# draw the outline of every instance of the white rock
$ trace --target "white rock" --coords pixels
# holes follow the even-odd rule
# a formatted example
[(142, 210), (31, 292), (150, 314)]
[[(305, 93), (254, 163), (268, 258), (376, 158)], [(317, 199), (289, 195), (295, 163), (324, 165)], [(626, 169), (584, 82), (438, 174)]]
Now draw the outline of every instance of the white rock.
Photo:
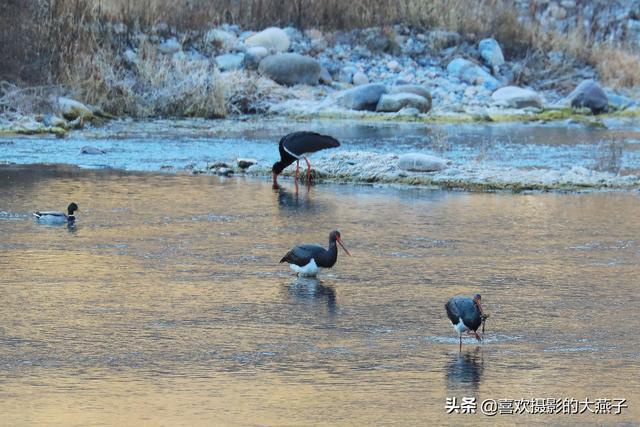
[(399, 71), (401, 68), (401, 67), (398, 61), (394, 60), (392, 60), (387, 63), (387, 67), (390, 71), (395, 72)]
[(400, 156), (398, 162), (399, 169), (400, 168), (407, 171), (422, 172), (430, 172), (439, 171), (448, 168), (448, 161), (442, 158), (430, 155), (419, 153), (408, 153)]
[(235, 48), (238, 42), (238, 38), (233, 34), (229, 32), (219, 29), (214, 29), (207, 32), (204, 37), (204, 42), (206, 43), (213, 44), (221, 48), (226, 51), (230, 50)]
[(514, 86), (508, 86), (496, 90), (491, 96), (494, 102), (499, 104), (518, 109), (528, 107), (542, 108), (543, 102), (540, 96), (534, 90), (522, 88)]
[(285, 31), (276, 27), (270, 27), (245, 39), (245, 45), (252, 47), (261, 46), (277, 52), (284, 52), (288, 50), (290, 45), (290, 40)]
[(357, 71), (353, 76), (353, 84), (357, 86), (367, 84), (369, 83), (369, 80), (366, 74), (360, 71)]
[(234, 54), (228, 53), (230, 54), (217, 55), (215, 59), (218, 66), (221, 71), (235, 70), (241, 68), (244, 60), (244, 54)]

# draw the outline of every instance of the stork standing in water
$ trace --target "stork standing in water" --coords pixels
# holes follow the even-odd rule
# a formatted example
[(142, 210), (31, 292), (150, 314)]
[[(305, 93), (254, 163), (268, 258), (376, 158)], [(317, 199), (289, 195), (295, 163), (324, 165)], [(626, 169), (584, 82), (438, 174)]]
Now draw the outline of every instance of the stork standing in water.
[(303, 131), (288, 134), (279, 140), (279, 146), (280, 160), (274, 163), (272, 168), (273, 186), (274, 189), (280, 188), (277, 182), (277, 177), (284, 169), (295, 161), (296, 167), (295, 179), (297, 181), (299, 173), (299, 160), (304, 159), (307, 164), (307, 181), (310, 183), (311, 165), (306, 156), (312, 153), (325, 149), (339, 147), (340, 143), (333, 137), (313, 132)]
[(446, 312), (454, 328), (458, 334), (460, 339), (460, 350), (462, 343), (462, 333), (465, 332), (474, 336), (479, 341), (483, 340), (477, 332), (477, 330), (489, 316), (484, 314), (481, 303), (481, 295), (477, 294), (472, 298), (460, 296), (452, 297), (445, 305)]
[(300, 276), (312, 277), (317, 275), (320, 268), (332, 268), (337, 260), (337, 245), (338, 243), (349, 256), (350, 254), (342, 242), (340, 232), (334, 229), (329, 236), (329, 247), (326, 249), (318, 245), (301, 245), (293, 247), (279, 262), (288, 262), (291, 268)]

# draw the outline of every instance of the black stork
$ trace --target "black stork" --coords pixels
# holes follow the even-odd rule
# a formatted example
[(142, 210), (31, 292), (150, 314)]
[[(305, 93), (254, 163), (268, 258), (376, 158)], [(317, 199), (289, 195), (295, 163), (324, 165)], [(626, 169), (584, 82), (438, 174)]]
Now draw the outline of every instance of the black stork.
[(332, 268), (337, 260), (337, 245), (338, 243), (349, 256), (350, 254), (342, 242), (340, 232), (334, 229), (329, 236), (329, 247), (326, 249), (318, 245), (301, 245), (293, 247), (280, 261), (280, 263), (289, 262), (291, 269), (295, 271), (300, 276), (312, 277), (317, 275), (320, 268)]
[(51, 211), (37, 211), (33, 213), (34, 216), (39, 223), (55, 225), (53, 224), (64, 224), (73, 225), (75, 222), (75, 211), (79, 210), (78, 206), (74, 201), (68, 205), (67, 211), (67, 215), (63, 212)]
[(299, 171), (299, 160), (304, 159), (307, 164), (307, 181), (310, 182), (311, 165), (306, 156), (312, 153), (325, 149), (339, 147), (340, 143), (333, 137), (313, 132), (303, 131), (288, 134), (281, 138), (279, 142), (279, 146), (280, 160), (274, 163), (272, 168), (273, 184), (274, 189), (279, 188), (277, 181), (277, 177), (284, 169), (295, 161), (296, 163), (296, 173), (295, 177), (297, 182)]
[(481, 294), (476, 294), (473, 298), (460, 296), (452, 297), (445, 305), (446, 312), (454, 328), (458, 334), (460, 339), (460, 349), (462, 344), (462, 333), (465, 332), (475, 336), (478, 341), (482, 340), (481, 336), (477, 333), (477, 329), (481, 326), (488, 316), (484, 314), (481, 303)]

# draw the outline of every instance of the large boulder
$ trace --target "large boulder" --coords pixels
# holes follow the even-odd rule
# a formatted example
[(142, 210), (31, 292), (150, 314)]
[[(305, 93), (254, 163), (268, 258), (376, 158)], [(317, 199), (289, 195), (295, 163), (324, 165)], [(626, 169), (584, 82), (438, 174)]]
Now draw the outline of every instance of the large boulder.
[(489, 39), (484, 39), (479, 42), (479, 47), (480, 55), (488, 66), (495, 72), (505, 63), (503, 53), (500, 46), (496, 40), (492, 38), (487, 38)]
[(68, 98), (63, 97), (59, 97), (57, 101), (58, 107), (61, 114), (65, 119), (69, 120), (73, 120), (79, 118), (83, 120), (91, 120), (93, 117), (93, 113), (90, 108), (79, 102), (75, 100)]
[(245, 39), (245, 45), (251, 47), (261, 46), (271, 51), (280, 52), (284, 52), (288, 50), (290, 45), (290, 41), (289, 37), (285, 31), (276, 27), (270, 27)]
[(218, 55), (215, 59), (219, 69), (222, 71), (236, 70), (242, 67), (244, 59), (244, 54), (235, 54), (227, 53), (229, 54)]
[(442, 158), (430, 155), (419, 153), (408, 153), (400, 156), (398, 163), (399, 168), (407, 171), (420, 172), (430, 172), (439, 171), (448, 168), (448, 161)]
[(353, 84), (357, 86), (367, 84), (369, 83), (369, 80), (366, 74), (360, 71), (359, 71), (354, 74), (352, 78)]
[(287, 85), (303, 84), (312, 85), (318, 84), (321, 70), (320, 64), (313, 58), (294, 53), (286, 53), (268, 56), (261, 61), (258, 68), (260, 73), (270, 78), (280, 84)]
[(589, 108), (593, 114), (599, 114), (608, 111), (608, 97), (598, 83), (592, 80), (585, 80), (580, 83), (568, 97), (570, 100), (572, 108)]
[(454, 46), (458, 46), (462, 42), (462, 38), (460, 34), (456, 32), (450, 31), (434, 30), (427, 34), (425, 37), (428, 46), (433, 50), (437, 51), (443, 49), (449, 48)]
[(501, 105), (513, 108), (522, 108), (531, 107), (542, 108), (543, 104), (541, 97), (534, 90), (522, 88), (514, 86), (508, 86), (496, 90), (491, 96), (494, 102)]
[(375, 111), (377, 105), (382, 95), (386, 93), (387, 90), (385, 85), (380, 83), (372, 83), (359, 86), (346, 90), (339, 95), (337, 99), (338, 104), (346, 108), (354, 110), (364, 110)]
[(389, 88), (388, 93), (392, 94), (401, 93), (412, 93), (420, 96), (427, 99), (431, 102), (432, 96), (430, 92), (424, 87), (420, 85), (412, 84), (400, 84), (398, 85), (394, 85)]
[(429, 111), (431, 107), (431, 100), (412, 93), (396, 93), (394, 94), (385, 94), (381, 96), (376, 108), (376, 111), (383, 112), (397, 112), (404, 108), (409, 107), (418, 109), (421, 113), (425, 113)]
[(456, 58), (449, 63), (447, 67), (447, 72), (451, 75), (470, 84), (477, 85), (481, 85), (490, 90), (495, 90), (500, 86), (500, 82), (488, 72), (478, 65), (468, 60), (461, 58)]
[(246, 49), (243, 62), (245, 68), (253, 70), (257, 69), (261, 60), (269, 55), (269, 51), (265, 47), (259, 46), (254, 47), (250, 47)]

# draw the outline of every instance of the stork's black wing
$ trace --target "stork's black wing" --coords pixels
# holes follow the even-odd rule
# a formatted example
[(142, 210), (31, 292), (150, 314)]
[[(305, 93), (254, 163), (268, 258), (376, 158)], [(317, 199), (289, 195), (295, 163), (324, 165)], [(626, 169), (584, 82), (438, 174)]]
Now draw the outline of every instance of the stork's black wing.
[(296, 157), (316, 152), (325, 149), (339, 147), (340, 143), (333, 137), (313, 132), (302, 131), (289, 134), (280, 141), (281, 146), (290, 154)]
[(481, 316), (478, 308), (473, 299), (466, 297), (452, 297), (445, 305), (448, 317), (454, 325), (458, 323), (460, 318), (467, 327), (475, 331), (481, 324)]
[(302, 267), (307, 265), (311, 260), (311, 259), (315, 259), (322, 255), (326, 250), (322, 247), (318, 245), (302, 245), (293, 247), (280, 261), (280, 263), (285, 262), (297, 265)]

